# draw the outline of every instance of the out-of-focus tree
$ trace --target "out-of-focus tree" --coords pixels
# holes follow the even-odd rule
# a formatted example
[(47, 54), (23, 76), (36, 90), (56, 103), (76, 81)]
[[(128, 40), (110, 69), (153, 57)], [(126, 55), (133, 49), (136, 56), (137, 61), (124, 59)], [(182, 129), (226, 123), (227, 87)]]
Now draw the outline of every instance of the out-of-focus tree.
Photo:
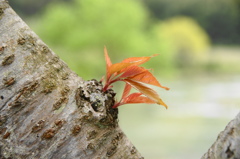
[[(49, 6), (44, 14), (40, 23), (42, 23), (38, 29), (40, 36), (47, 40), (51, 43), (65, 46), (72, 50), (76, 50), (83, 49), (90, 47), (95, 46), (111, 45), (111, 47), (115, 47), (124, 45), (124, 47), (116, 48), (118, 50), (132, 50), (134, 43), (141, 44), (144, 42), (140, 41), (144, 38), (141, 32), (144, 30), (146, 19), (146, 11), (142, 7), (140, 3), (133, 1), (124, 1), (112, 3), (108, 0), (98, 1), (91, 0), (85, 1), (79, 0), (75, 0), (74, 3), (68, 3), (54, 4)], [(132, 39), (137, 36), (139, 38)], [(116, 42), (118, 45), (114, 46)], [(59, 26), (56, 29), (55, 26)]]
[(178, 67), (187, 67), (196, 66), (205, 61), (206, 61), (207, 57), (208, 57), (207, 50), (209, 49), (210, 45), (210, 41), (209, 37), (205, 31), (197, 24), (197, 22), (190, 18), (184, 17), (175, 17), (168, 20), (161, 22), (156, 29), (160, 30), (158, 31), (160, 32), (156, 35), (163, 37), (164, 41), (168, 41), (168, 45), (170, 45), (172, 50), (171, 51), (172, 54), (170, 55), (173, 63)]
[[(144, 2), (152, 14), (156, 17), (162, 20), (167, 19), (171, 17), (180, 15), (189, 16), (198, 21), (200, 25), (205, 29), (210, 36), (214, 43), (223, 44), (239, 44), (240, 40), (240, 0), (193, 0), (180, 0), (182, 1), (174, 0), (144, 0), (138, 3)], [(56, 4), (60, 2), (72, 3), (75, 0), (43, 0), (39, 1), (25, 0), (19, 1), (8, 1), (18, 13), (24, 17), (29, 17), (33, 14), (38, 13), (43, 11), (45, 7), (49, 2), (54, 2), (56, 6)], [(112, 5), (116, 5), (110, 2), (108, 2)]]
[[(103, 65), (103, 53), (102, 55), (103, 46), (106, 45), (110, 53), (110, 56), (114, 55), (117, 59), (123, 59), (131, 54), (131, 56), (147, 56), (156, 53), (165, 53), (164, 47), (160, 42), (156, 43), (154, 36), (151, 32), (152, 28), (148, 20), (148, 12), (141, 2), (132, 0), (124, 0), (113, 2), (110, 0), (104, 0), (100, 1), (90, 0), (84, 1), (80, 0), (76, 0), (71, 3), (60, 3), (49, 5), (46, 9), (42, 16), (36, 19), (41, 19), (33, 27), (42, 39), (52, 46), (61, 46), (67, 53), (59, 55), (71, 66), (69, 67), (76, 71), (80, 68), (85, 68), (89, 70), (81, 74), (85, 77), (90, 77), (92, 74), (99, 75), (103, 74), (103, 70), (97, 70), (98, 66)], [(70, 54), (74, 56), (69, 59)]]
[(239, 4), (239, 0), (210, 0), (212, 1), (206, 0), (180, 0), (182, 1), (174, 0), (144, 0), (145, 4), (149, 7), (155, 17), (164, 20), (175, 16), (182, 15), (191, 17), (197, 20), (202, 27), (207, 31), (211, 38), (214, 43), (223, 44), (239, 44), (240, 40), (240, 33), (239, 29), (240, 23)]

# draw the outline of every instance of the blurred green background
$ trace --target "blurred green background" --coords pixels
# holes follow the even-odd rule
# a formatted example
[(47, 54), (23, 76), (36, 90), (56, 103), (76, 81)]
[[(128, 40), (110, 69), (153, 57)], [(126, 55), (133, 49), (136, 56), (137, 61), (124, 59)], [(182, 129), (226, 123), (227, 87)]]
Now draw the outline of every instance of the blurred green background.
[[(154, 69), (153, 73), (163, 85), (170, 87), (170, 91), (157, 89), (161, 97), (170, 106), (168, 110), (156, 105), (128, 105), (120, 107), (119, 120), (122, 129), (146, 159), (157, 159), (162, 158), (167, 159), (200, 158), (216, 139), (219, 132), (223, 130), (225, 126), (239, 111), (240, 98), (240, 0), (163, 0), (122, 0), (118, 1), (108, 0), (44, 0), (38, 1), (26, 0), (8, 2), (14, 9), (53, 51), (59, 55), (62, 60), (66, 62), (71, 69), (86, 80), (95, 78), (100, 80), (105, 73), (105, 64), (103, 52), (104, 44), (108, 49), (109, 55), (114, 63), (129, 57), (142, 56), (149, 56), (156, 53), (161, 54), (151, 60), (145, 67)], [(116, 92), (121, 92), (121, 86), (116, 86)]]

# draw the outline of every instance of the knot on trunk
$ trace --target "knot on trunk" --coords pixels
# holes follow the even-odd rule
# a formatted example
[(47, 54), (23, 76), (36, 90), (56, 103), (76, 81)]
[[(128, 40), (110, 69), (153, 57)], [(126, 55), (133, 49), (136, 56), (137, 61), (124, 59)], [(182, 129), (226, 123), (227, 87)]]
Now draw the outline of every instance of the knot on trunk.
[(87, 81), (85, 81), (79, 85), (76, 91), (75, 100), (76, 98), (76, 104), (82, 112), (84, 114), (83, 119), (85, 120), (94, 122), (94, 124), (100, 127), (113, 126), (114, 128), (117, 124), (118, 114), (118, 109), (113, 109), (112, 106), (113, 106), (115, 102), (114, 98), (115, 94), (113, 90), (109, 90), (105, 92), (102, 91), (103, 87), (102, 83), (94, 79)]

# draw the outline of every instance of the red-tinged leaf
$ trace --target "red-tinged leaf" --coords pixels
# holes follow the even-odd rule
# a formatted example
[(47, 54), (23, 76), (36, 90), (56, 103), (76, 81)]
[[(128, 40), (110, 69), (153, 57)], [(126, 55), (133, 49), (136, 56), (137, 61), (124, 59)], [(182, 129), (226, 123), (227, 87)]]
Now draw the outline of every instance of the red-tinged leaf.
[(131, 102), (131, 104), (142, 103), (151, 104), (155, 104), (155, 101), (152, 100), (147, 97), (143, 96), (138, 96), (140, 97), (135, 98), (126, 104), (130, 104)]
[(104, 52), (106, 64), (106, 72), (107, 70), (106, 75), (106, 81), (108, 81), (111, 75), (112, 74), (107, 73), (109, 72), (109, 68), (112, 64), (112, 63), (108, 54), (106, 46), (104, 46)]
[(123, 73), (120, 77), (120, 78), (124, 78), (131, 77), (142, 73), (147, 70), (145, 68), (133, 65), (134, 66), (130, 66), (126, 68), (125, 69)]
[(103, 76), (100, 81), (101, 82), (105, 81), (104, 80), (104, 77), (106, 76)]
[(158, 95), (154, 90), (146, 86), (139, 82), (131, 80), (132, 79), (125, 79), (124, 81), (131, 85), (133, 87), (146, 96), (157, 103), (157, 104), (162, 105), (167, 108), (167, 106)]
[(112, 64), (108, 69), (108, 74), (113, 75), (111, 74), (118, 73), (116, 75), (120, 74), (118, 72), (127, 67), (133, 64), (129, 63), (115, 63), (117, 64)]
[(126, 99), (125, 101), (124, 99), (124, 104), (134, 104), (141, 103), (152, 104), (156, 103), (156, 102), (145, 96), (140, 96), (143, 94), (141, 93), (132, 93), (134, 94), (130, 94)]
[(143, 72), (132, 77), (129, 78), (132, 80), (138, 81), (140, 82), (149, 84), (157, 86), (163, 88), (167, 90), (169, 90), (169, 88), (161, 85), (158, 81), (152, 74), (152, 73), (145, 69), (146, 71)]
[(145, 96), (141, 96), (142, 94), (142, 93), (133, 93), (131, 94), (127, 97), (123, 99), (119, 102), (118, 102), (112, 107), (115, 108), (116, 108), (122, 105), (127, 104), (136, 104), (140, 103), (151, 104), (155, 104), (156, 102)]
[(131, 63), (135, 65), (140, 65), (148, 61), (149, 59), (150, 61), (150, 58), (158, 55), (159, 54), (154, 54), (154, 55), (147, 57), (134, 57), (125, 59), (121, 62), (126, 63)]
[[(133, 93), (129, 95), (126, 99), (128, 100), (133, 100), (131, 99), (136, 98), (142, 95), (142, 93), (136, 92), (137, 93)], [(127, 99), (127, 98), (128, 98), (129, 99)]]
[(123, 92), (122, 99), (126, 98), (130, 92), (131, 88), (132, 88), (131, 85), (130, 86), (127, 82), (126, 84)]
[[(128, 104), (126, 103), (132, 104), (134, 103), (131, 103), (131, 99), (139, 97), (139, 96), (143, 94), (141, 93), (133, 93), (127, 97), (127, 95), (130, 93), (126, 93), (126, 96), (122, 97), (122, 100), (121, 98), (120, 102), (115, 103), (113, 107), (114, 108), (116, 108), (120, 106), (121, 105)], [(131, 86), (130, 85), (126, 83), (126, 85), (125, 89), (126, 87), (131, 88)], [(129, 89), (128, 89), (129, 91), (131, 90)]]
[(105, 59), (107, 67), (107, 68), (111, 66), (112, 64), (112, 63), (108, 54), (108, 52), (106, 46), (104, 46), (104, 51)]

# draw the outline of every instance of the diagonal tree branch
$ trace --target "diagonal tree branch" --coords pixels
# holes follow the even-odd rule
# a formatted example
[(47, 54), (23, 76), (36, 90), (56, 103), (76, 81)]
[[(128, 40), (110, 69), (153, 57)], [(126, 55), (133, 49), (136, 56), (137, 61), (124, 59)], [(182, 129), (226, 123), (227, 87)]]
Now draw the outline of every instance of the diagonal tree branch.
[(16, 158), (45, 159), (49, 158), (58, 159), (71, 159), (76, 158), (80, 159), (111, 158), (142, 158), (140, 154), (130, 142), (118, 126), (118, 110), (111, 108), (114, 103), (114, 97), (115, 93), (112, 91), (102, 92), (102, 84), (95, 80), (88, 81), (84, 81), (68, 68), (66, 64), (57, 57), (21, 19), (12, 9), (6, 0), (0, 0), (0, 158)]

